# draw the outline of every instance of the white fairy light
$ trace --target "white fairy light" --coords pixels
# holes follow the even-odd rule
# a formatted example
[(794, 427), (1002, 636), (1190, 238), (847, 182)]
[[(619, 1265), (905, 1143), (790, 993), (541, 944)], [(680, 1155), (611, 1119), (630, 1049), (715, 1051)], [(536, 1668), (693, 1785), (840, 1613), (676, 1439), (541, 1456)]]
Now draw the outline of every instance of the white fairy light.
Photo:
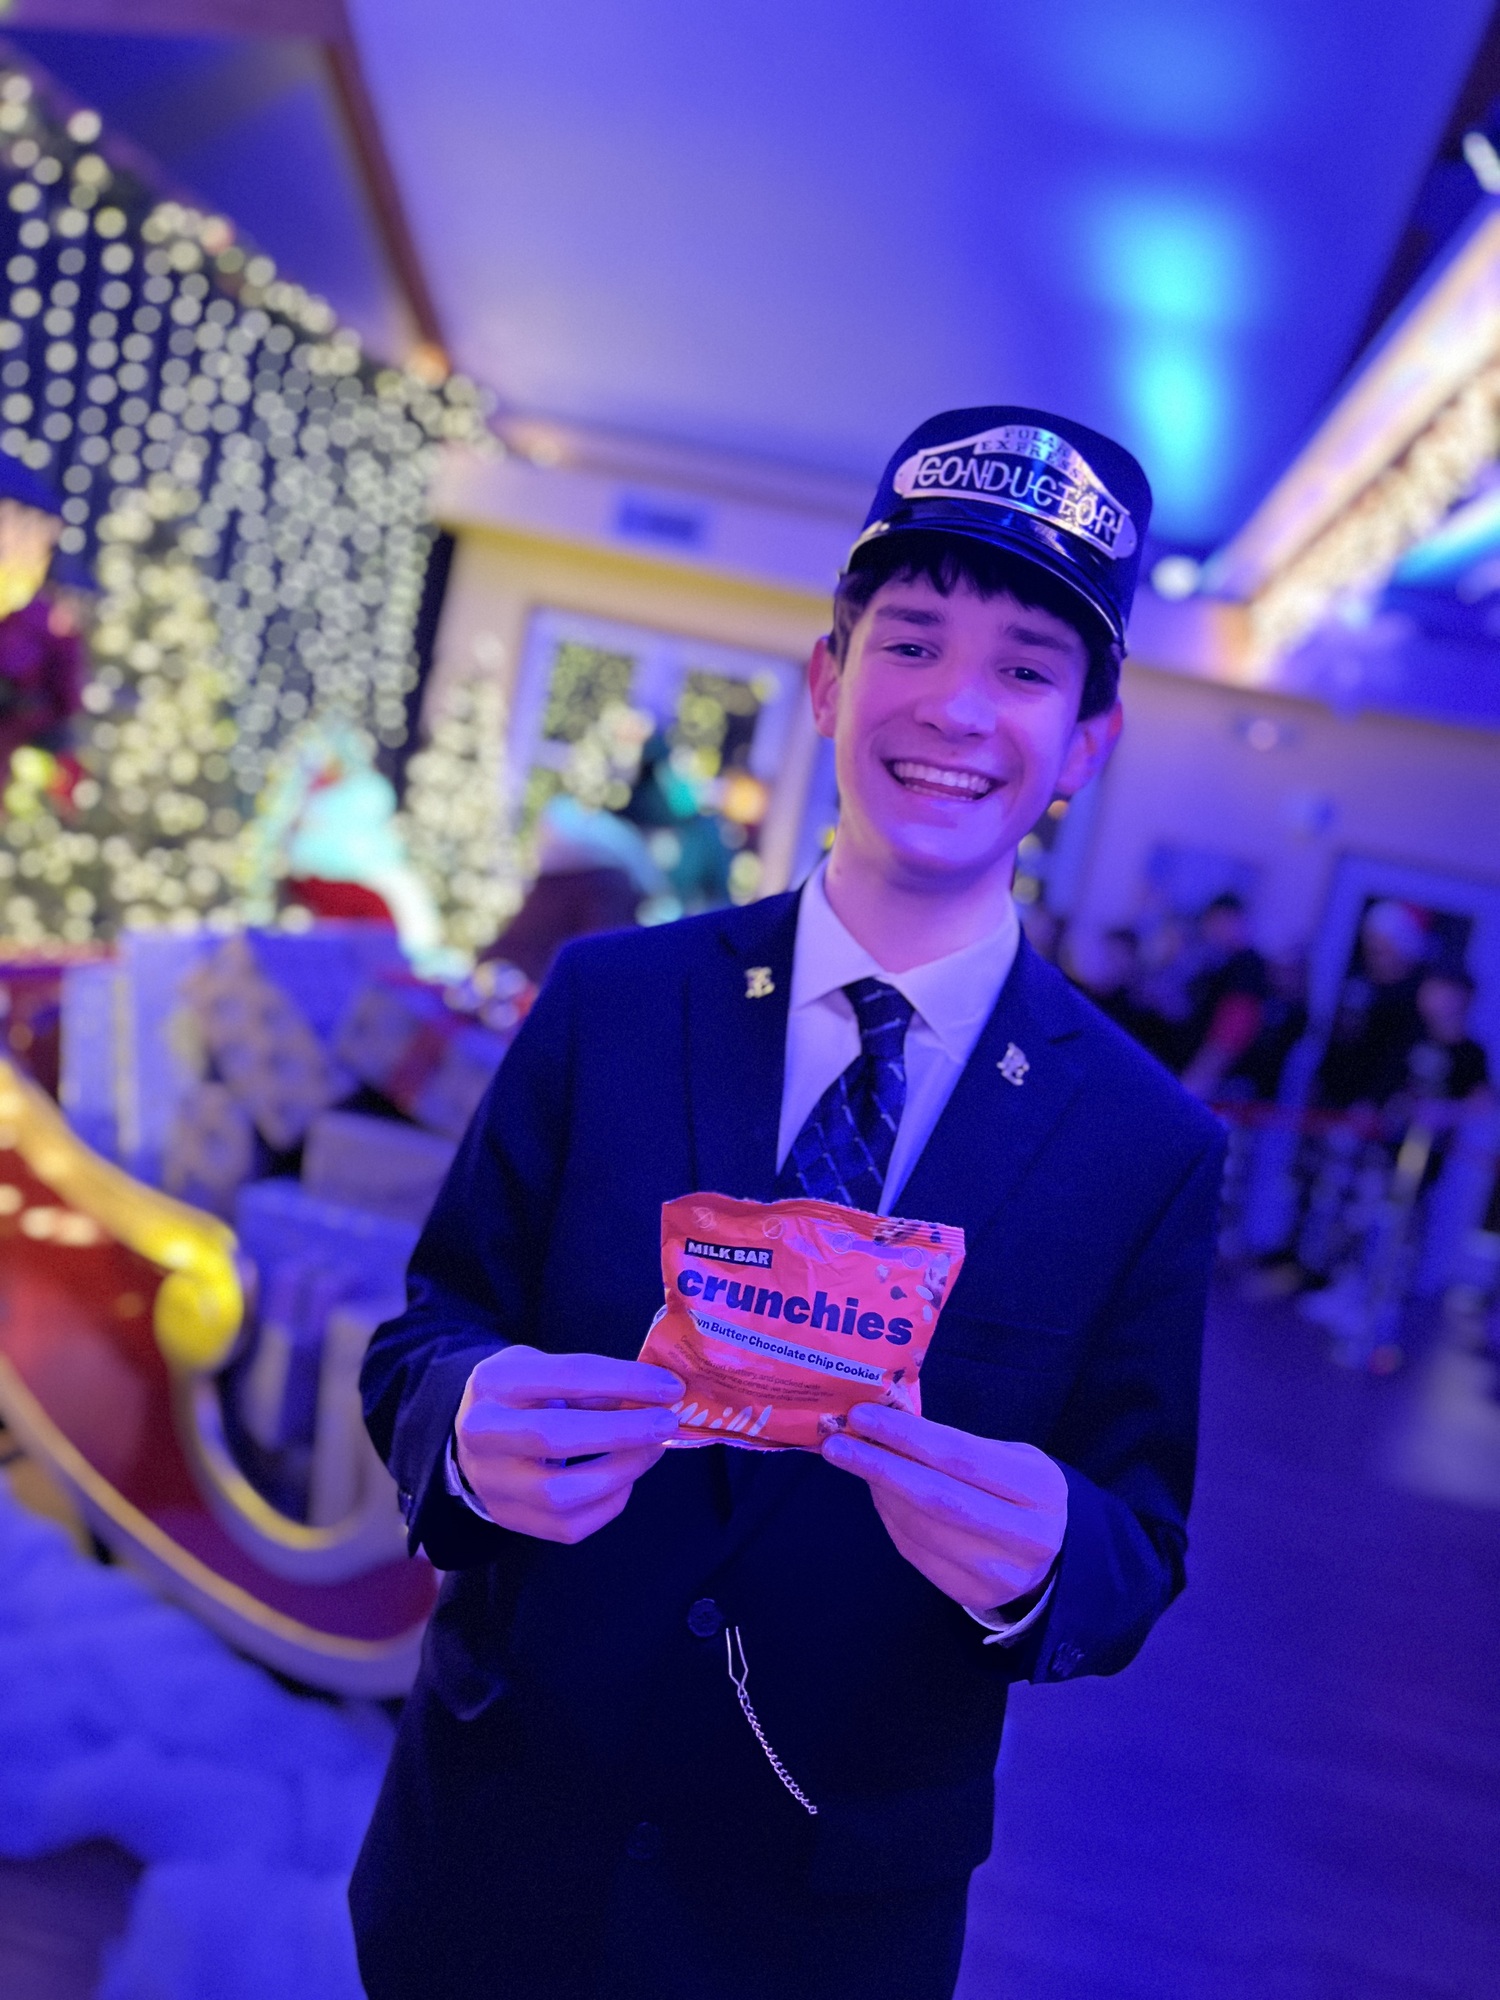
[[(483, 438), (483, 399), (471, 383), (370, 365), (325, 302), (278, 275), (271, 259), (236, 246), (230, 224), (172, 201), (152, 203), (94, 149), (103, 128), (94, 112), (75, 112), (64, 128), (51, 118), (22, 71), (0, 71), (0, 182), (17, 222), (0, 330), (0, 445), (37, 466), (62, 470), (65, 550), (96, 546), (101, 596), (92, 642), (96, 671), (79, 725), (84, 776), (72, 799), (87, 825), (75, 836), (36, 787), (10, 803), (7, 844), (51, 857), (42, 874), (59, 894), (4, 904), (5, 927), (40, 934), (236, 915), (242, 836), (282, 734), (312, 716), (345, 718), (373, 749), (402, 750), (416, 673), (413, 640), (434, 531), (425, 502), (434, 451), (449, 437)], [(432, 767), (424, 765), (406, 809), (419, 864), (450, 860), (452, 805), (435, 797)], [(466, 901), (434, 878), (456, 944), (482, 944), (515, 896), (508, 876), (499, 895), (482, 879)], [(476, 737), (465, 746), (467, 774), (498, 751)]]

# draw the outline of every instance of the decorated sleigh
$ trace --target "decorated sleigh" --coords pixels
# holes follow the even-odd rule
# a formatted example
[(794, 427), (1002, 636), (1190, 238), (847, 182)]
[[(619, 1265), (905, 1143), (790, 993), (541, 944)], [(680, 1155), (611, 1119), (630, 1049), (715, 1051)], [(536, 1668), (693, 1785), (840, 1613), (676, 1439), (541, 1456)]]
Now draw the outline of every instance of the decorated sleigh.
[[(0, 1413), (17, 1443), (69, 1493), (96, 1538), (243, 1651), (302, 1683), (346, 1694), (392, 1696), (409, 1686), (438, 1580), (423, 1558), (408, 1559), (394, 1485), (363, 1432), (356, 1381), (370, 1333), (399, 1304), (403, 1266), (453, 1145), (432, 1123), (461, 1124), (469, 1068), (486, 1059), (469, 1021), (445, 1022), (431, 997), (386, 969), (372, 982), (367, 958), (341, 976), (337, 936), (311, 940), (288, 961), (286, 939), (209, 944), (193, 953), (166, 939), (128, 947), (114, 966), (73, 967), (62, 976), (62, 1108), (19, 1061), (0, 1061)], [(338, 1065), (342, 1056), (432, 1111), (427, 1123), (367, 1115), (372, 1088)], [(284, 1019), (300, 979), (307, 981), (294, 1035)], [(505, 1040), (491, 1031), (491, 1067)]]

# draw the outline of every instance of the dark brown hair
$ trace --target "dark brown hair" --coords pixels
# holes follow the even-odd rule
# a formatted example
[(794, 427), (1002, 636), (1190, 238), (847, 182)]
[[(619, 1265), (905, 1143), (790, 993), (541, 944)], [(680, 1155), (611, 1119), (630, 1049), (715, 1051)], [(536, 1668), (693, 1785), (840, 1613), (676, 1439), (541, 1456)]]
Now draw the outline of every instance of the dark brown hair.
[(1088, 664), (1079, 710), (1079, 720), (1107, 711), (1115, 702), (1123, 652), (1100, 621), (1068, 587), (1025, 559), (981, 542), (930, 533), (915, 535), (894, 534), (860, 552), (855, 565), (841, 576), (835, 591), (829, 647), (836, 661), (843, 663), (852, 631), (880, 588), (887, 582), (925, 580), (946, 597), (963, 582), (985, 598), (1008, 594), (1026, 608), (1041, 609), (1062, 620), (1077, 632), (1086, 649)]

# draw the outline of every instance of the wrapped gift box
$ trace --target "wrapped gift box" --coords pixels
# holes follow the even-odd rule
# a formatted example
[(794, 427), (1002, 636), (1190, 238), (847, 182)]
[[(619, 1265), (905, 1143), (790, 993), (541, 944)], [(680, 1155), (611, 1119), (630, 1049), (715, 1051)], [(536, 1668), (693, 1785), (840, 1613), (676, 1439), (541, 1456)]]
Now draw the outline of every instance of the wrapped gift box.
[(204, 1077), (204, 1053), (200, 1034), (181, 1006), (183, 981), (216, 950), (221, 940), (204, 934), (180, 935), (158, 932), (129, 932), (122, 938), (118, 960), (116, 1110), (120, 1162), (139, 1177), (159, 1185), (168, 1137), (181, 1102)]
[[(320, 1415), (320, 1387), (325, 1377), (325, 1344), (331, 1319), (339, 1309), (366, 1308), (361, 1317), (371, 1325), (370, 1310), (397, 1311), (404, 1294), (404, 1272), (417, 1236), (416, 1227), (314, 1196), (294, 1180), (274, 1178), (249, 1183), (240, 1190), (233, 1209), (241, 1248), (259, 1275), (259, 1303), (247, 1349), (226, 1380), (235, 1419), (265, 1453), (286, 1455), (290, 1484), (305, 1488), (313, 1472), (311, 1450), (321, 1430), (330, 1435), (331, 1414)], [(347, 1410), (332, 1427), (343, 1435)]]
[(425, 1128), (453, 1141), (461, 1137), (508, 1046), (507, 1038), (449, 1007), (438, 989), (409, 980), (378, 979), (361, 989), (340, 1024), (334, 1042), (334, 1054), (342, 1064)]
[(257, 1163), (256, 1132), (248, 1112), (224, 1084), (210, 1081), (197, 1084), (182, 1098), (167, 1139), (163, 1161), (162, 1186), (188, 1202), (223, 1216), (230, 1214), (238, 1189), (253, 1176)]
[(119, 969), (112, 961), (69, 966), (63, 973), (60, 1006), (60, 1102), (71, 1126), (92, 1148), (110, 1158), (117, 1158), (119, 1146)]
[(334, 1063), (295, 999), (263, 970), (262, 954), (251, 936), (232, 937), (183, 981), (182, 1000), (200, 1035), (208, 1059), (273, 1152), (285, 1152), (301, 1141), (313, 1117), (349, 1093), (354, 1079)]
[(329, 1111), (312, 1120), (304, 1149), (301, 1180), (309, 1195), (419, 1227), (425, 1219), (455, 1154), (455, 1145), (427, 1131), (391, 1120), (342, 1111)]

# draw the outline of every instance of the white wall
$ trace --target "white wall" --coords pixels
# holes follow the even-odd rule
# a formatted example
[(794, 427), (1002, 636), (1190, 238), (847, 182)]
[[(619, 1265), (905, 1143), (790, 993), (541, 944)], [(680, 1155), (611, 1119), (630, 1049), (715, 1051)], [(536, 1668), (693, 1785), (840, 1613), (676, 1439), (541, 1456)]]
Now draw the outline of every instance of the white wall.
[(1468, 877), (1500, 881), (1500, 735), (1377, 715), (1341, 717), (1318, 705), (1218, 687), (1131, 664), (1123, 678), (1127, 724), (1094, 817), (1075, 910), (1085, 928), (1129, 920), (1137, 911), (1150, 852), (1159, 842), (1221, 852), (1259, 867), (1254, 920), (1263, 945), (1272, 951), (1303, 946), (1314, 935), (1338, 855), (1355, 852)]
[(482, 669), (496, 673), (508, 695), (519, 662), (528, 619), (537, 608), (568, 609), (804, 661), (828, 623), (829, 594), (705, 572), (649, 555), (599, 549), (585, 543), (550, 539), (519, 530), (460, 524), (459, 540), (438, 630), (428, 700), (440, 699), (446, 681)]

